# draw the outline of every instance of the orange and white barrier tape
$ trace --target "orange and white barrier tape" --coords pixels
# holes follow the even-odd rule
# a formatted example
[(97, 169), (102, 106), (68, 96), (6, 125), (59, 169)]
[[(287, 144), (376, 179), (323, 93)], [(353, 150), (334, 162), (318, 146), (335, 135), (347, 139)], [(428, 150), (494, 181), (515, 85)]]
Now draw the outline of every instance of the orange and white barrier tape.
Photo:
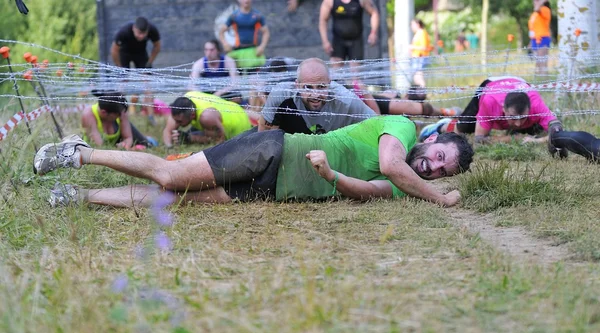
[[(535, 90), (546, 91), (558, 89), (562, 92), (593, 92), (600, 91), (600, 83), (594, 82), (573, 83), (567, 82), (551, 82), (553, 83), (535, 84), (531, 84), (528, 88), (528, 90)], [(454, 93), (469, 92), (473, 92), (479, 87), (475, 86), (450, 86), (446, 87), (435, 88), (437, 87), (426, 88), (426, 92), (436, 94)], [(501, 87), (496, 90), (502, 91)]]
[(26, 114), (21, 111), (16, 114), (9, 119), (7, 123), (0, 127), (0, 141), (2, 141), (8, 134), (11, 130), (13, 130), (23, 119), (27, 118), (28, 121), (32, 121), (38, 118), (42, 114), (51, 111), (51, 107), (45, 105), (37, 109)]
[(23, 112), (19, 112), (10, 118), (6, 124), (4, 126), (0, 127), (0, 141), (4, 139), (10, 131), (16, 127), (18, 123), (24, 119)]
[(600, 90), (600, 83), (594, 82), (589, 82), (574, 84), (566, 82), (552, 82), (552, 83), (533, 85), (532, 84), (532, 88), (541, 89), (552, 89), (557, 88), (561, 89), (565, 89), (570, 92), (583, 92), (596, 91)]
[(0, 142), (8, 135), (8, 133), (12, 130), (26, 117), (28, 121), (32, 121), (38, 118), (44, 113), (49, 112), (53, 110), (63, 112), (67, 112), (76, 113), (81, 112), (88, 106), (84, 104), (80, 104), (73, 107), (63, 108), (59, 106), (53, 108), (49, 106), (45, 105), (26, 114), (26, 115), (21, 111), (16, 114), (10, 118), (4, 126), (0, 127)]

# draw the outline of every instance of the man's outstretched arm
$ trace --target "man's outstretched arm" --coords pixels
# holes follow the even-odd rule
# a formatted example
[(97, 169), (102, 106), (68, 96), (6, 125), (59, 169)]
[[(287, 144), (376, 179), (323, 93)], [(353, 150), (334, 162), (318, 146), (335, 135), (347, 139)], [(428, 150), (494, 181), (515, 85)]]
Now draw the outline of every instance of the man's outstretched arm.
[(161, 49), (161, 42), (162, 41), (158, 40), (154, 42), (153, 41), (153, 46), (148, 62), (147, 66), (152, 66), (153, 63), (159, 53)]
[[(475, 134), (474, 140), (475, 144), (482, 144), (505, 143), (509, 143), (515, 140), (520, 140), (521, 135), (499, 135), (491, 136), (490, 133), (491, 131), (489, 129), (485, 128), (477, 121), (474, 136)], [(524, 139), (522, 143), (530, 142), (532, 139)], [(537, 140), (532, 141), (538, 141)]]
[(327, 27), (331, 9), (333, 6), (333, 0), (323, 0), (320, 8), (319, 21), (318, 27), (324, 51), (330, 56), (333, 51), (333, 49), (327, 35)]
[(111, 46), (111, 56), (116, 66), (121, 67), (120, 56), (119, 51), (120, 53), (120, 46), (115, 43), (117, 42), (113, 42)]
[(407, 151), (399, 139), (391, 135), (385, 134), (380, 137), (379, 146), (379, 160), (381, 173), (403, 192), (408, 195), (426, 200), (446, 206), (452, 206), (458, 203), (460, 196), (459, 191), (453, 191), (444, 195), (418, 176), (415, 172), (406, 162)]

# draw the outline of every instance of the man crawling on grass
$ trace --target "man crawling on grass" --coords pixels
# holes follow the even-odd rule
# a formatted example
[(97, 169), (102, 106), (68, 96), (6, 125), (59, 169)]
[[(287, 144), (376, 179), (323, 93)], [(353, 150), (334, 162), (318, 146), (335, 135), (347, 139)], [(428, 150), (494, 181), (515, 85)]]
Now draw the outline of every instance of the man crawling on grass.
[(159, 185), (132, 185), (124, 187), (86, 190), (70, 185), (57, 184), (51, 192), (51, 205), (85, 202), (120, 207), (149, 206), (163, 190), (175, 192), (186, 202), (227, 203), (233, 200), (246, 201), (257, 199), (274, 199), (279, 201), (321, 199), (340, 196), (361, 200), (376, 198), (392, 198), (408, 195), (446, 206), (454, 206), (461, 197), (457, 190), (443, 194), (425, 181), (454, 175), (468, 170), (472, 161), (473, 149), (464, 137), (455, 133), (430, 136), (424, 143), (417, 143), (416, 130), (413, 122), (402, 116), (379, 116), (321, 135), (286, 134), (281, 130), (247, 133), (182, 159), (169, 161), (148, 153), (94, 149), (74, 134), (59, 142), (45, 145), (34, 156), (34, 169), (40, 176), (60, 167), (80, 168), (87, 164), (105, 166), (132, 176), (151, 180)]

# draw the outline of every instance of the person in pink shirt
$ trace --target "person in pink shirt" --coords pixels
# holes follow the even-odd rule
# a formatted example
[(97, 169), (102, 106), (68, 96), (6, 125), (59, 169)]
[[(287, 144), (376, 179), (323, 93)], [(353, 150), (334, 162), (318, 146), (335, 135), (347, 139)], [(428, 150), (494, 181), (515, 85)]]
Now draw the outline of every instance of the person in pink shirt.
[[(464, 110), (460, 119), (445, 118), (434, 124), (424, 127), (420, 135), (420, 139), (427, 138), (430, 134), (447, 132), (466, 133), (475, 133), (475, 143), (486, 143), (491, 141), (502, 142), (512, 141), (514, 134), (527, 134), (521, 141), (526, 142), (547, 142), (548, 136), (538, 137), (541, 133), (548, 132), (548, 124), (556, 118), (548, 108), (537, 91), (533, 90), (526, 81), (518, 77), (493, 77), (484, 81), (476, 91), (475, 95)], [(507, 130), (507, 135), (490, 137), (491, 130)]]
[(151, 105), (146, 105), (142, 108), (141, 112), (144, 114), (152, 115), (153, 114), (159, 116), (168, 116), (171, 114), (171, 110), (168, 104), (160, 99), (154, 98)]
[[(166, 117), (171, 114), (171, 110), (168, 104), (161, 100), (157, 98), (153, 98), (151, 94), (147, 93), (143, 96), (143, 101), (139, 105), (139, 111), (142, 115), (147, 116), (149, 121), (152, 126), (155, 126), (156, 124), (155, 116), (162, 116)], [(136, 94), (131, 97), (131, 102), (130, 107), (131, 113), (136, 113), (138, 109), (139, 98)]]

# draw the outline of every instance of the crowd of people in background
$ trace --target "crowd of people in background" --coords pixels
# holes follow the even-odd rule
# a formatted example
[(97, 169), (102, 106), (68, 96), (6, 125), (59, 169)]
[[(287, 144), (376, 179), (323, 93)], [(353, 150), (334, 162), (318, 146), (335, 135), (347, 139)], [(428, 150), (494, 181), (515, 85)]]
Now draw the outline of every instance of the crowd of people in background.
[[(211, 92), (228, 99), (238, 98), (237, 102), (242, 102), (239, 94), (229, 95), (236, 83), (235, 78), (240, 74), (255, 72), (267, 63), (266, 50), (271, 38), (268, 22), (262, 13), (254, 8), (251, 0), (238, 0), (238, 6), (218, 29), (218, 38), (207, 41), (204, 45), (204, 56), (192, 65), (191, 79), (230, 77), (231, 86)], [(330, 57), (331, 65), (336, 70), (346, 63), (355, 68), (364, 57), (365, 37), (362, 17), (366, 14), (370, 17), (370, 29), (366, 39), (366, 45), (373, 46), (378, 42), (379, 36), (380, 14), (372, 0), (322, 0), (319, 12), (318, 28), (323, 50)], [(138, 17), (135, 22), (128, 23), (119, 29), (111, 48), (111, 55), (115, 65), (129, 68), (133, 62), (135, 68), (150, 68), (161, 49), (160, 34), (156, 26), (143, 17)], [(434, 47), (436, 41), (443, 45), (437, 34), (431, 36), (422, 20), (414, 19), (409, 24), (413, 34), (412, 42), (408, 47), (410, 54), (411, 81), (415, 84), (425, 88), (424, 70), (431, 64), (430, 57), (443, 49)], [(550, 21), (551, 13), (549, 1), (533, 0), (534, 11), (528, 22), (530, 42), (530, 48), (536, 55), (536, 73), (541, 74), (547, 73), (547, 56), (551, 41)], [(479, 48), (479, 33), (463, 25), (457, 33), (453, 46), (455, 52), (473, 51)], [(288, 0), (288, 8), (290, 12), (296, 11), (301, 2), (297, 0)], [(233, 34), (233, 44), (229, 42), (225, 35), (228, 31)], [(146, 45), (149, 40), (153, 45), (149, 56), (146, 50)], [(192, 82), (190, 90), (195, 89)]]

